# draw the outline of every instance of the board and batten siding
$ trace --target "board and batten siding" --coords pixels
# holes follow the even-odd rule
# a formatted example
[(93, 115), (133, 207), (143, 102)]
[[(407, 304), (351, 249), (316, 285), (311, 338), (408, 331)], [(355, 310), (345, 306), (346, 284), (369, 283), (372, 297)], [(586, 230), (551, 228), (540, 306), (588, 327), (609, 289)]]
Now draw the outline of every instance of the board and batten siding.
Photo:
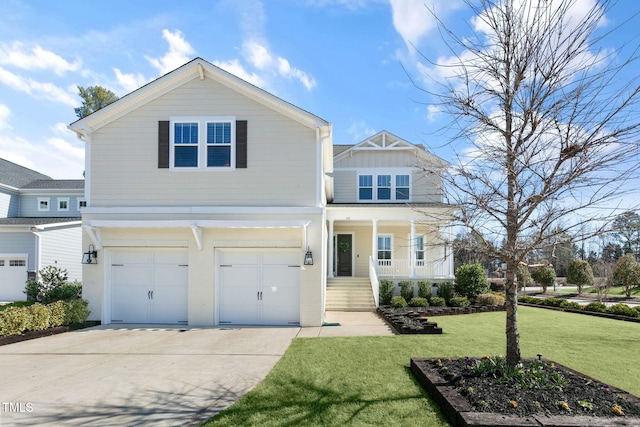
[(81, 262), (83, 253), (82, 246), (82, 231), (80, 226), (74, 226), (55, 229), (48, 229), (39, 232), (40, 236), (40, 254), (41, 258), (40, 263), (41, 268), (52, 265), (67, 270), (69, 281), (82, 280), (82, 266)]
[[(316, 132), (209, 79), (195, 79), (93, 132), (91, 143), (91, 203), (93, 207), (133, 206), (315, 206), (317, 170)], [(236, 120), (246, 120), (248, 124), (248, 143), (247, 168), (225, 171), (197, 170), (174, 170), (158, 167), (158, 122), (168, 120), (175, 116), (235, 116)]]

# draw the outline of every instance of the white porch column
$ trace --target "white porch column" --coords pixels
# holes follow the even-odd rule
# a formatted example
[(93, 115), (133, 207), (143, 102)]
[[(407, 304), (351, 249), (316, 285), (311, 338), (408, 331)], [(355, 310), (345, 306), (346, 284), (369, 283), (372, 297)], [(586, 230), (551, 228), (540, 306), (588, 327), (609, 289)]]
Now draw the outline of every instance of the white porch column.
[(410, 247), (410, 253), (411, 273), (411, 277), (414, 278), (416, 277), (416, 226), (415, 221), (412, 220), (410, 224), (411, 226), (411, 231), (409, 247)]
[(372, 226), (372, 259), (377, 270), (378, 263), (377, 260), (377, 236), (378, 232), (377, 229), (377, 225), (378, 221), (374, 219), (375, 220), (372, 220), (373, 225)]
[(330, 219), (329, 221), (328, 240), (328, 277), (334, 277), (334, 224), (334, 220)]

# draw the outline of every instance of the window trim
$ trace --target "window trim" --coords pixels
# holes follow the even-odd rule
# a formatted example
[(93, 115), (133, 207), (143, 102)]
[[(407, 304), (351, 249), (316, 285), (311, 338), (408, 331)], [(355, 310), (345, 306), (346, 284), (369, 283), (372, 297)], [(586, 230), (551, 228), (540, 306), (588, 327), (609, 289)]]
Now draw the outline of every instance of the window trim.
[[(37, 200), (38, 205), (37, 206), (38, 212), (49, 212), (50, 210), (50, 203), (51, 201), (49, 197), (38, 197)], [(42, 208), (42, 203), (46, 203), (46, 208)]]
[[(236, 169), (236, 116), (171, 116), (169, 122), (169, 169), (173, 171), (231, 171)], [(175, 144), (175, 123), (198, 123), (197, 162), (197, 166), (193, 167), (175, 166), (175, 152), (176, 146), (181, 144)], [(230, 143), (223, 146), (230, 146), (230, 153), (229, 166), (207, 166), (207, 155), (208, 147), (216, 144), (207, 144), (207, 125), (210, 123), (229, 123), (230, 127)]]
[[(393, 234), (383, 233), (377, 235), (376, 242), (376, 261), (389, 261), (393, 260), (394, 253), (393, 249), (394, 245), (393, 238)], [(385, 249), (382, 251), (391, 253), (389, 258), (379, 258), (379, 253), (381, 252), (380, 247), (380, 238), (389, 238), (389, 250)]]
[[(77, 210), (80, 211), (84, 208), (87, 207), (87, 202), (85, 198), (77, 198), (76, 201), (77, 206)], [(85, 205), (86, 206), (81, 206), (81, 203), (84, 203)]]
[[(67, 212), (70, 211), (70, 198), (68, 197), (58, 197), (57, 200), (57, 211), (63, 212)], [(61, 208), (61, 204), (62, 202), (66, 202), (66, 208)]]

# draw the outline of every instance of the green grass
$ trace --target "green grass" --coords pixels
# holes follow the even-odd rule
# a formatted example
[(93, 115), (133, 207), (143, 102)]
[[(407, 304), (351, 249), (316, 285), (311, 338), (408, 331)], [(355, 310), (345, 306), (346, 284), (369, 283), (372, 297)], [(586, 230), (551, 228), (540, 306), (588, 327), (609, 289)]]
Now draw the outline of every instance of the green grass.
[[(414, 380), (408, 368), (410, 357), (452, 357), (498, 355), (505, 352), (505, 314), (499, 312), (433, 318), (445, 332), (441, 335), (413, 335), (378, 337), (347, 337), (295, 339), (283, 357), (264, 381), (235, 404), (208, 422), (205, 426), (336, 426), (340, 425), (359, 426), (379, 425), (390, 426), (445, 426), (449, 425), (435, 405)], [(534, 357), (538, 354), (640, 396), (640, 368), (636, 362), (640, 350), (640, 324), (529, 307), (519, 307), (519, 321), (522, 357)]]
[[(626, 297), (625, 289), (621, 286), (615, 286), (610, 288), (609, 297)], [(567, 287), (557, 287), (555, 292), (562, 294), (572, 294), (577, 293), (577, 287), (570, 285)], [(633, 288), (631, 292), (631, 297), (640, 297), (640, 286)], [(583, 290), (583, 294), (596, 294), (596, 290), (591, 287), (584, 287)], [(549, 287), (547, 291), (553, 291), (553, 287)]]

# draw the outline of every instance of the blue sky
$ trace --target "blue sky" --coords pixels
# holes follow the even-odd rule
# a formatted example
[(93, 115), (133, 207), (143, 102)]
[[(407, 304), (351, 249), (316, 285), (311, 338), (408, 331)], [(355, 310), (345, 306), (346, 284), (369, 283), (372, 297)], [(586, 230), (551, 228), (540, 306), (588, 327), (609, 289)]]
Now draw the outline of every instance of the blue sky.
[[(271, 0), (170, 1), (3, 0), (0, 17), (0, 157), (58, 178), (81, 178), (84, 167), (84, 146), (65, 126), (77, 119), (73, 109), (81, 104), (76, 86), (102, 85), (121, 96), (196, 57), (201, 57), (278, 96), (333, 123), (335, 144), (353, 144), (378, 131), (386, 130), (413, 143), (421, 143), (445, 159), (451, 158), (446, 136), (437, 132), (449, 119), (437, 114), (425, 104), (426, 95), (411, 82), (426, 86), (425, 72), (436, 80), (441, 77), (431, 69), (418, 52), (434, 59), (450, 55), (440, 38), (434, 19), (424, 6), (433, 0)], [(445, 24), (461, 34), (469, 30), (472, 16), (461, 0), (437, 0), (434, 6)], [(606, 26), (613, 26), (640, 9), (640, 1), (622, 0), (607, 16)], [(625, 41), (625, 33), (607, 39), (613, 49)], [(590, 4), (595, 0), (579, 0), (578, 4)]]

